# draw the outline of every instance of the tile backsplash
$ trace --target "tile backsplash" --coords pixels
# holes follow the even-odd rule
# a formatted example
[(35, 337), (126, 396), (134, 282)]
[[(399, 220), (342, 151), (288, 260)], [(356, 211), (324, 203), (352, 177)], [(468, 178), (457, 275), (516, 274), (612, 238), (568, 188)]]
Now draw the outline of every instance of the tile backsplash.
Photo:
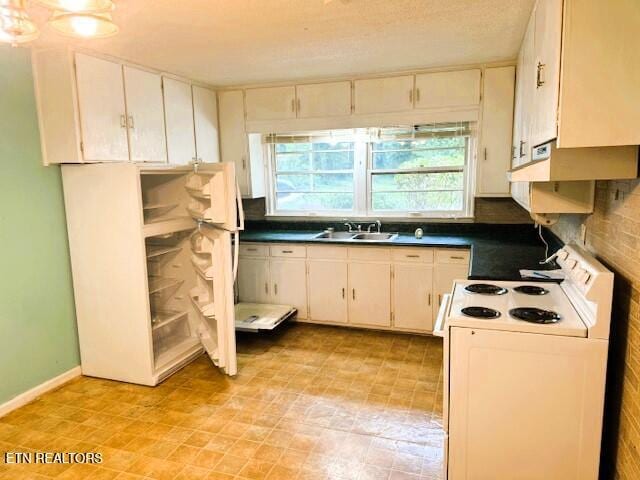
[(608, 369), (607, 397), (605, 411), (605, 427), (603, 447), (602, 479), (632, 480), (640, 478), (640, 268), (640, 179), (623, 181), (597, 181), (595, 211), (591, 216), (571, 215), (561, 216), (560, 222), (552, 227), (552, 231), (566, 242), (573, 241), (581, 243), (582, 225), (586, 225), (586, 247), (616, 274), (614, 293), (611, 344)]

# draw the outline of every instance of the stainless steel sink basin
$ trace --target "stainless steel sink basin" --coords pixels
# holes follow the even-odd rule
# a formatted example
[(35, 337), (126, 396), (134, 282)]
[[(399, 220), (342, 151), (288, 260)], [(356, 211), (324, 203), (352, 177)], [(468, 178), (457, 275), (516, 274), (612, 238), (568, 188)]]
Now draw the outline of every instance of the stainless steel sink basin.
[(359, 233), (353, 236), (353, 240), (358, 241), (391, 241), (398, 237), (398, 233), (380, 232), (382, 233)]
[(355, 233), (351, 232), (323, 232), (313, 237), (317, 239), (338, 240), (348, 240), (352, 239)]

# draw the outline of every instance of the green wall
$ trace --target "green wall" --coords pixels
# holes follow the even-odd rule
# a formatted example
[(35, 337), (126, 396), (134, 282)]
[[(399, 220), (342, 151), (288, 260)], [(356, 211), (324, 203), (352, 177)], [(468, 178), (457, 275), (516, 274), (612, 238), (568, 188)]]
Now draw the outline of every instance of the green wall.
[(79, 355), (60, 169), (56, 166), (43, 168), (42, 164), (29, 49), (0, 46), (0, 404), (41, 383), (79, 365)]

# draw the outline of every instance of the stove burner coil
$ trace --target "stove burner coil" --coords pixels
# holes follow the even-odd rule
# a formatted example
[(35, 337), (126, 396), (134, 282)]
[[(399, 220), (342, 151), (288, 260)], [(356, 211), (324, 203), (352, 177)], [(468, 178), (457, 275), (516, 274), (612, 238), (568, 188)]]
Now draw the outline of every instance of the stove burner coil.
[(509, 314), (516, 319), (538, 324), (554, 324), (561, 320), (561, 316), (555, 312), (532, 307), (524, 307), (522, 308), (516, 308), (509, 310)]
[(471, 293), (485, 295), (502, 295), (507, 293), (507, 289), (496, 285), (480, 283), (473, 283), (475, 284), (470, 284), (465, 287), (466, 291)]
[(461, 309), (461, 313), (466, 316), (477, 318), (488, 319), (493, 319), (497, 318), (501, 316), (500, 312), (490, 308), (482, 307), (470, 306), (472, 307), (466, 307)]
[(550, 291), (542, 287), (529, 285), (523, 285), (514, 288), (513, 290), (519, 293), (530, 295), (546, 295)]

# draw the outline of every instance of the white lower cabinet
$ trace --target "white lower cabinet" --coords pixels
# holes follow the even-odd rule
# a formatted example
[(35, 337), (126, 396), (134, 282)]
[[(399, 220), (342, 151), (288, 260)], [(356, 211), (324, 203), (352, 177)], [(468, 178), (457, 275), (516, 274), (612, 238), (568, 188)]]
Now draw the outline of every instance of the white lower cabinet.
[(238, 292), (240, 301), (251, 303), (270, 303), (269, 282), (269, 260), (264, 258), (240, 257), (238, 264)]
[(293, 305), (298, 311), (297, 318), (312, 322), (376, 328), (429, 334), (433, 328), (433, 320), (443, 294), (450, 292), (454, 280), (468, 278), (469, 251), (460, 249), (361, 247), (334, 245), (307, 245), (243, 243), (240, 249), (238, 283), (239, 297), (242, 302)]
[(391, 264), (365, 263), (355, 262), (349, 264), (348, 271), (349, 282), (348, 301), (349, 322), (353, 324), (389, 327), (391, 323), (391, 290), (390, 286)]
[(348, 285), (348, 270), (346, 261), (314, 260), (309, 260), (308, 266), (309, 318), (317, 321), (335, 323), (348, 323), (348, 305), (346, 296)]
[(269, 264), (269, 271), (271, 283), (271, 295), (272, 303), (279, 304), (294, 306), (298, 311), (297, 318), (307, 318), (307, 300), (306, 277), (306, 263), (305, 259), (270, 259)]
[(430, 332), (433, 328), (433, 315), (432, 311), (433, 297), (433, 266), (417, 264), (395, 264), (393, 279), (394, 303), (394, 326), (403, 329)]

